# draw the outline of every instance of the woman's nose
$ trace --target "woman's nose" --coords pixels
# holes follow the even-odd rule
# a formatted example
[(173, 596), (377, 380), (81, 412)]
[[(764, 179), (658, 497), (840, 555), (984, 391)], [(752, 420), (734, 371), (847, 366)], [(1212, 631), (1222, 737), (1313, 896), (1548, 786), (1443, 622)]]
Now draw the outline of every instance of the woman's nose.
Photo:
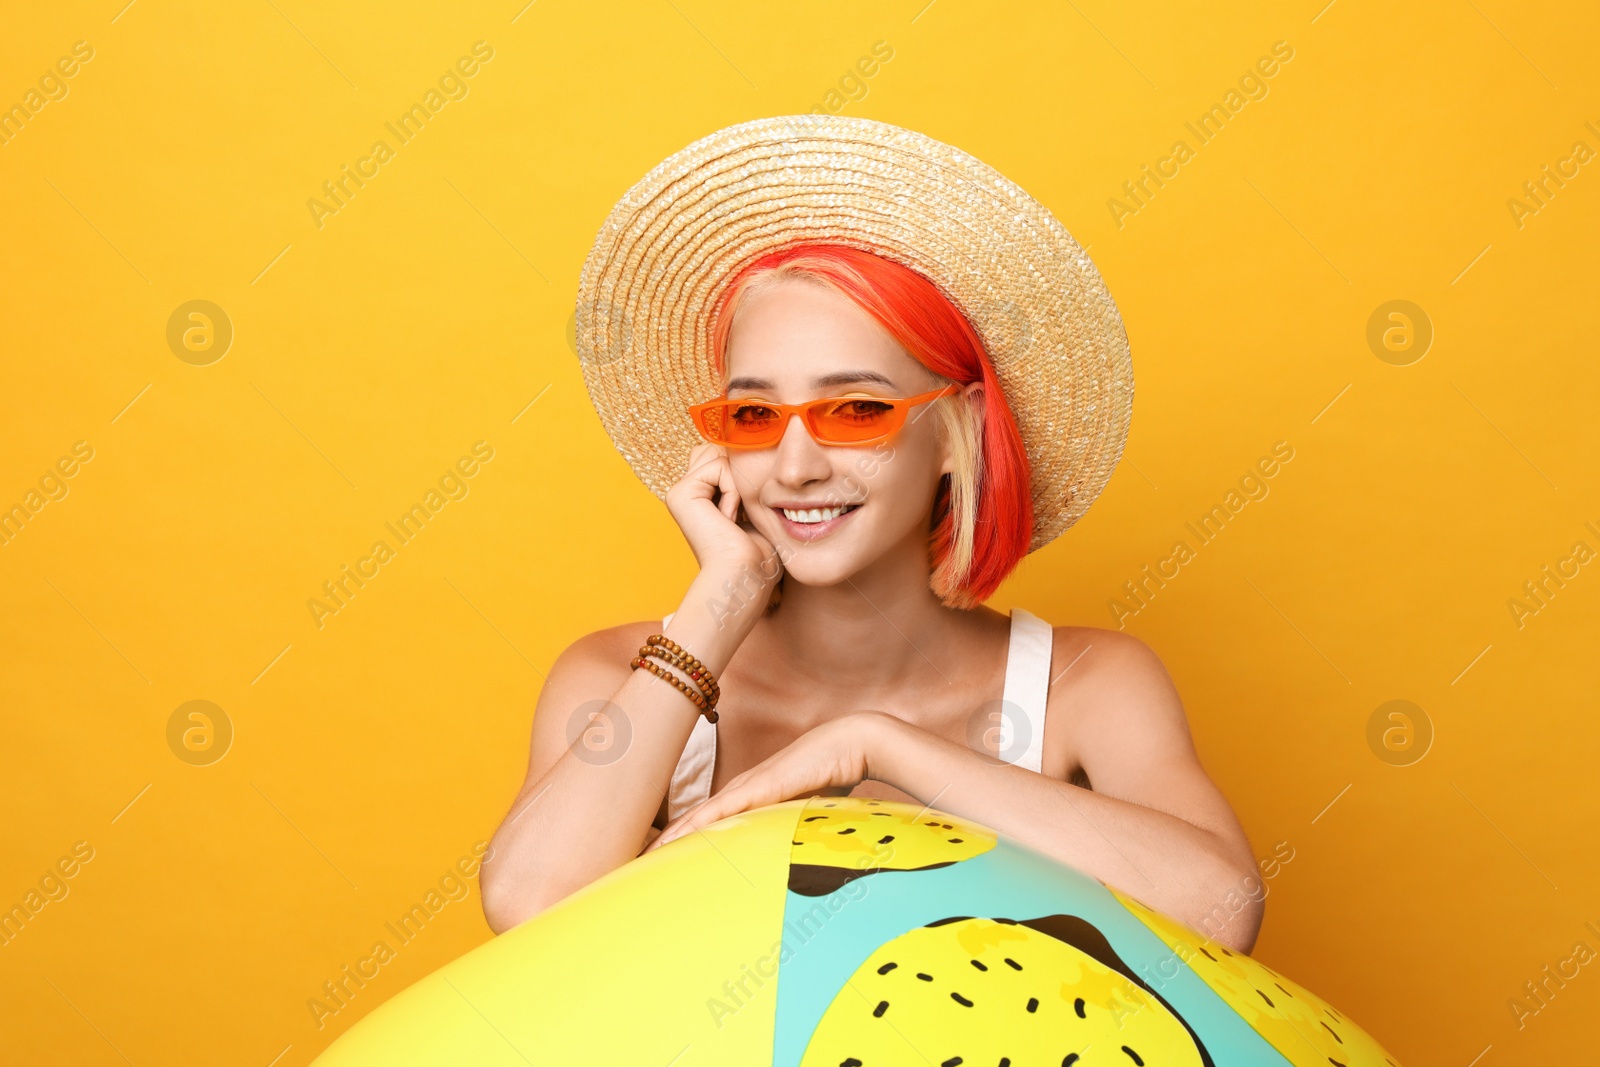
[(775, 478), (784, 484), (798, 485), (815, 480), (825, 480), (832, 475), (832, 466), (825, 451), (826, 446), (820, 444), (812, 437), (801, 415), (792, 415), (777, 448), (777, 457), (773, 473)]

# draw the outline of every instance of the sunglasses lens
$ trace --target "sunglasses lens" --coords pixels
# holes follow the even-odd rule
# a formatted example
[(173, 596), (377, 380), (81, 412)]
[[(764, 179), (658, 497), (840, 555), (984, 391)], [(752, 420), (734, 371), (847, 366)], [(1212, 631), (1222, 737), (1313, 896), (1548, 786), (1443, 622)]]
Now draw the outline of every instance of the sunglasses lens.
[(756, 445), (774, 442), (781, 436), (782, 422), (779, 412), (772, 407), (755, 402), (738, 401), (724, 404), (717, 410), (721, 423), (722, 440), (734, 445)]
[(811, 428), (820, 439), (833, 443), (846, 444), (874, 439), (892, 431), (898, 426), (900, 409), (896, 403), (879, 399), (862, 397), (830, 401), (809, 411)]

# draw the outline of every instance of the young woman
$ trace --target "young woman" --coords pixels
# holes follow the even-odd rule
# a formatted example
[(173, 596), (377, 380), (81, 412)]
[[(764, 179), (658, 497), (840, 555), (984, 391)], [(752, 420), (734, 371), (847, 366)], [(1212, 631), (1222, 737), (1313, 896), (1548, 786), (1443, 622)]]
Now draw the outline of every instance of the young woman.
[[(605, 629), (576, 640), (554, 663), (536, 706), (526, 781), (497, 832), (481, 880), (486, 917), (496, 933), (512, 927), (640, 854), (744, 809), (817, 794), (890, 798), (968, 818), (1054, 857), (1248, 953), (1263, 913), (1258, 899), (1232, 905), (1257, 882), (1255, 861), (1241, 825), (1198, 761), (1179, 698), (1158, 657), (1138, 639), (1116, 630), (1051, 625), (1018, 608), (1008, 616), (981, 605), (1038, 539), (1032, 467), (1059, 443), (1036, 428), (1025, 440), (979, 331), (928, 276), (883, 255), (839, 242), (796, 240), (746, 264), (718, 296), (710, 348), (720, 392), (691, 407), (702, 439), (664, 498), (700, 566), (679, 607), (669, 617)], [(698, 661), (696, 671), (649, 659), (652, 670), (633, 668), (650, 635), (660, 634)]]
[[(869, 252), (802, 246), (773, 256), (738, 285), (726, 335), (727, 397), (748, 404), (735, 417), (772, 420), (762, 401), (791, 404), (839, 397), (829, 417), (882, 424), (885, 399), (916, 397), (955, 384), (960, 390), (909, 409), (901, 428), (874, 445), (821, 443), (796, 413), (768, 447), (698, 446), (666, 501), (701, 569), (667, 626), (647, 620), (579, 639), (555, 662), (536, 709), (527, 781), (497, 835), (482, 879), (486, 913), (497, 932), (517, 923), (652, 846), (740, 810), (823, 792), (922, 803), (985, 824), (1196, 926), (1256, 871), (1242, 827), (1197, 760), (1179, 699), (1156, 654), (1121, 631), (1062, 625), (1049, 634), (1048, 672), (1010, 702), (1042, 705), (1042, 755), (1037, 773), (997, 759), (973, 744), (994, 744), (1011, 654), (1026, 637), (1020, 620), (978, 605), (1027, 550), (1026, 466), (1004, 402), (985, 381), (975, 336), (931, 283)], [(688, 793), (689, 775), (676, 774), (701, 713), (675, 686), (628, 664), (649, 635), (659, 631), (694, 653), (721, 683), (708, 797), (686, 812), (671, 808), (668, 784)], [(605, 744), (629, 736), (614, 762), (568, 739), (572, 713), (598, 700), (611, 704), (597, 721)], [(1224, 942), (1248, 952), (1260, 919), (1246, 915), (1220, 933)], [(997, 439), (997, 462), (985, 471), (974, 443)], [(783, 590), (777, 611), (765, 612), (781, 573)]]

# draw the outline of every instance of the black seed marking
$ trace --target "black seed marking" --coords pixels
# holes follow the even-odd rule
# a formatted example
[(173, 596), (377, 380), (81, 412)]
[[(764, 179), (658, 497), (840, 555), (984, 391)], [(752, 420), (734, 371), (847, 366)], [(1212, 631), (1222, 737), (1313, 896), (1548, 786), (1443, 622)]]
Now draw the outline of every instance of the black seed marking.
[(826, 807), (833, 807), (838, 806), (834, 803), (830, 802), (830, 803), (823, 805)]
[(828, 816), (820, 815), (805, 817), (802, 821), (808, 822), (826, 819)]
[(921, 980), (932, 982), (933, 980), (932, 976), (924, 973), (918, 972), (916, 977)]
[(1258, 987), (1255, 991), (1262, 997), (1269, 1007), (1275, 1007), (1274, 1002), (1263, 992)]
[(880, 967), (877, 972), (881, 975), (886, 974), (898, 966), (897, 962), (888, 962)]
[(789, 871), (788, 888), (797, 894), (810, 897), (824, 896), (861, 877), (889, 873), (902, 874), (917, 871), (924, 871), (950, 866), (955, 861), (944, 861), (915, 868), (871, 867), (861, 869), (792, 861)]
[(1231, 957), (1235, 954), (1223, 946), (1219, 945), (1219, 949), (1227, 956)]
[(1080, 1057), (1078, 1053), (1070, 1053), (1062, 1060), (1062, 1067), (1072, 1067), (1072, 1065), (1076, 1064)]
[(1014, 960), (1006, 956), (1003, 961), (1014, 969), (1020, 971), (1023, 969), (1021, 965)]
[(1075, 998), (1074, 1005), (1075, 1014), (1081, 1019), (1086, 1018), (1085, 1007), (1085, 1002), (1083, 998)]
[(1346, 1067), (1346, 1065), (1340, 1061), (1333, 1059), (1332, 1057), (1328, 1057), (1330, 1063), (1334, 1065), (1334, 1067)]
[(799, 846), (803, 844), (803, 842), (797, 840), (791, 841), (792, 845)]
[(1136, 973), (1116, 952), (1097, 927), (1081, 917), (1068, 914), (1054, 914), (1026, 920), (1021, 924), (1073, 947), (1120, 974), (1139, 987), (1156, 1002), (1161, 1004), (1181, 1023), (1200, 1056), (1199, 1062), (1206, 1067), (1216, 1063), (1209, 1053), (1200, 1037), (1178, 1011)]
[(947, 839), (949, 843), (962, 843), (963, 839), (957, 837), (953, 838)]
[(1325, 1011), (1337, 1021), (1343, 1021), (1340, 1015), (1330, 1007), (1325, 1007)]
[(936, 821), (926, 821), (925, 825), (938, 827), (939, 823)]
[(1275, 982), (1274, 985), (1282, 992), (1286, 995), (1292, 998), (1293, 996), (1292, 992), (1286, 989), (1280, 984)]
[(853, 1057), (851, 1057), (841, 1062), (840, 1067), (863, 1067), (862, 1061)]
[(964, 1062), (961, 1056), (956, 1056), (941, 1062), (940, 1067), (958, 1067)]
[(1214, 962), (1220, 962), (1203, 946), (1198, 946), (1202, 954)]
[(1327, 1023), (1319, 1021), (1322, 1026), (1330, 1032), (1340, 1044), (1344, 1044), (1342, 1038), (1333, 1028), (1329, 1027)]
[(953, 824), (942, 823), (941, 826), (946, 829), (953, 829)]
[(886, 835), (879, 839), (878, 844), (885, 844), (894, 841), (894, 835)]
[(873, 1014), (874, 1017), (881, 1017), (887, 1009), (890, 1004), (886, 1001), (880, 1001), (876, 1008), (874, 1009)]
[(876, 812), (868, 814), (874, 817), (894, 817), (891, 813)]
[(1136, 1067), (1143, 1067), (1144, 1061), (1138, 1054), (1138, 1053), (1129, 1047), (1125, 1045), (1120, 1048), (1124, 1052), (1131, 1058)]
[(1010, 1067), (1011, 1061), (1009, 1057), (1002, 1057), (997, 1067)]
[(1026, 1006), (1026, 1010), (1030, 1013), (1035, 1013), (1037, 1009), (1039, 1001), (1035, 998), (1030, 997)]
[(856, 832), (855, 827), (848, 827), (837, 832), (840, 835), (852, 834)]
[(987, 971), (988, 969), (982, 962), (976, 959), (973, 959), (969, 961), (976, 968), (981, 971)]
[(951, 992), (950, 996), (958, 1003), (964, 1006), (973, 1006), (973, 1002), (967, 999), (957, 992)]

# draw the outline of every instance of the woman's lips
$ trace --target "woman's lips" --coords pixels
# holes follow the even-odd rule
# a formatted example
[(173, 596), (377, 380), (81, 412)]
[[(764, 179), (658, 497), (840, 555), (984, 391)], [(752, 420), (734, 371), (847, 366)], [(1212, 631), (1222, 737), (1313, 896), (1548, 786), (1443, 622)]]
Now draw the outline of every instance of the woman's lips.
[(861, 509), (858, 505), (850, 508), (842, 514), (832, 519), (815, 523), (803, 523), (794, 521), (785, 516), (781, 507), (772, 509), (792, 539), (800, 541), (814, 541), (830, 535)]

